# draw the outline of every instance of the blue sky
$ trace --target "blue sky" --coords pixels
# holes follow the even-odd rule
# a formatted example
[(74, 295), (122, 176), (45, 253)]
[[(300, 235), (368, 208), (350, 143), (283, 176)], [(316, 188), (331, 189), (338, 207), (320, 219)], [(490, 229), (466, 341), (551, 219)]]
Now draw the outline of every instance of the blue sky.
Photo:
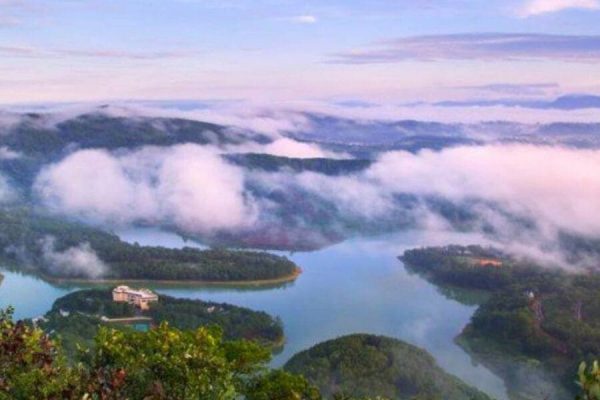
[(383, 102), (505, 96), (507, 92), (493, 88), (511, 88), (511, 96), (552, 96), (564, 93), (600, 93), (600, 0), (420, 0), (95, 0), (0, 0), (0, 103), (27, 102), (132, 99), (216, 99), (247, 98), (263, 100), (296, 99), (363, 99)]

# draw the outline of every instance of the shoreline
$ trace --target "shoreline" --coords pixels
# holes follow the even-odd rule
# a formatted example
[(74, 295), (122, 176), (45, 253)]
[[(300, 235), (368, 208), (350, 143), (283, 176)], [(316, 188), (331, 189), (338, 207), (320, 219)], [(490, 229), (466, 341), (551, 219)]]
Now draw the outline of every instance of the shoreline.
[[(466, 331), (469, 325), (458, 335), (453, 342), (466, 352), (473, 361), (482, 365), (487, 368), (503, 380), (509, 398), (536, 398), (540, 393), (530, 387), (529, 382), (533, 379), (543, 383), (543, 387), (548, 391), (542, 398), (561, 399), (569, 399), (575, 397), (574, 386), (569, 386), (568, 382), (564, 380), (555, 365), (549, 364), (545, 361), (517, 352), (512, 351), (494, 340), (486, 337), (469, 335)], [(569, 365), (568, 361), (562, 360), (560, 365)], [(559, 395), (557, 397), (546, 397), (551, 394)]]
[(96, 279), (74, 278), (59, 278), (43, 275), (39, 275), (42, 279), (52, 283), (63, 284), (73, 283), (92, 284), (96, 284), (100, 285), (105, 284), (134, 283), (154, 284), (179, 286), (184, 285), (211, 286), (265, 286), (289, 283), (295, 281), (304, 271), (298, 266), (293, 273), (282, 277), (269, 279), (262, 279), (242, 281), (217, 281), (195, 280), (161, 280), (139, 279)]

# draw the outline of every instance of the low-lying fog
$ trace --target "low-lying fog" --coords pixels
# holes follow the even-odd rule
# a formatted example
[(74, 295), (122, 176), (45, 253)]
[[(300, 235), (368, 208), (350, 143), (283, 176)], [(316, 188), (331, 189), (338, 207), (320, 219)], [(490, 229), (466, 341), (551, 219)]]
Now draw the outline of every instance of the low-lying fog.
[[(101, 108), (106, 115), (136, 119), (160, 116), (198, 118), (235, 125), (234, 129), (263, 133), (270, 139), (262, 142), (250, 141), (227, 145), (182, 143), (168, 146), (135, 146), (113, 150), (102, 148), (77, 149), (76, 145), (61, 158), (43, 166), (34, 181), (31, 192), (33, 200), (47, 210), (109, 227), (160, 226), (205, 240), (220, 237), (287, 235), (288, 243), (300, 237), (314, 236), (312, 243), (328, 243), (359, 235), (415, 228), (426, 230), (453, 229), (486, 234), (511, 251), (563, 266), (574, 264), (560, 251), (559, 236), (566, 235), (592, 239), (600, 238), (600, 171), (600, 149), (509, 141), (499, 131), (495, 140), (412, 151), (380, 148), (367, 154), (372, 163), (364, 169), (333, 175), (318, 170), (304, 171), (283, 168), (273, 171), (248, 168), (231, 162), (225, 155), (245, 153), (256, 153), (298, 158), (357, 159), (357, 155), (326, 143), (301, 141), (294, 137), (294, 132), (310, 130), (314, 120), (306, 113), (259, 108), (219, 114), (219, 109), (205, 109), (186, 112), (130, 106)], [(368, 139), (369, 128), (390, 120), (390, 110), (345, 108), (328, 119), (347, 118), (353, 110), (356, 114), (353, 132), (363, 126)], [(67, 111), (47, 115), (44, 124), (54, 124), (82, 114), (82, 108), (72, 107)], [(9, 179), (0, 175), (1, 194), (7, 202), (19, 195)], [(590, 109), (573, 112), (561, 112), (564, 120), (591, 120)], [(558, 111), (534, 110), (540, 122), (555, 121)], [(4, 158), (27, 157), (6, 146), (2, 152)], [(455, 135), (480, 137), (475, 125)], [(7, 113), (4, 126), (15, 126), (17, 118), (14, 113)], [(585, 267), (596, 267), (596, 259), (577, 259)], [(505, 111), (506, 120), (520, 119), (521, 111), (513, 113)], [(336, 138), (343, 136), (343, 124), (336, 120)], [(405, 130), (388, 133), (402, 139), (408, 135)], [(308, 111), (333, 112), (330, 108), (316, 110), (307, 106)], [(472, 108), (465, 118), (472, 121)], [(431, 135), (439, 134), (433, 125)]]

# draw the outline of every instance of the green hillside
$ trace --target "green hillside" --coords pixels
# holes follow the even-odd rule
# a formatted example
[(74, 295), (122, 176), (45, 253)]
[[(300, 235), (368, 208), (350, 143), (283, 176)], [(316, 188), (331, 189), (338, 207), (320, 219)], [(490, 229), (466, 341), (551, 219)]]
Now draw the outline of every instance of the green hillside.
[(432, 356), (425, 351), (401, 341), (386, 337), (362, 334), (356, 334), (324, 342), (295, 355), (284, 367), (287, 371), (303, 375), (321, 390), (324, 396), (330, 396), (340, 392), (354, 397), (373, 396), (379, 395), (399, 400), (416, 398), (453, 400), (464, 399), (489, 399), (482, 393), (443, 371), (436, 363)]

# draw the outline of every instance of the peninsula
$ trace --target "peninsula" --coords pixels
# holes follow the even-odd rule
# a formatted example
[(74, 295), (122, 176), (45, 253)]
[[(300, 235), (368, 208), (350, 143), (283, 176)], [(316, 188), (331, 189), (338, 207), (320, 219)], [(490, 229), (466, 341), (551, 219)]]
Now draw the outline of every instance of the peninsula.
[(122, 241), (118, 236), (102, 229), (55, 216), (38, 213), (27, 207), (0, 207), (0, 254), (5, 262), (20, 271), (35, 274), (51, 281), (77, 281), (107, 283), (158, 281), (164, 283), (239, 284), (258, 285), (271, 285), (295, 280), (301, 272), (300, 268), (286, 257), (265, 252), (216, 248), (203, 250), (189, 247), (175, 249), (156, 246), (143, 246)]
[(81, 290), (66, 295), (56, 300), (48, 313), (36, 322), (46, 331), (60, 337), (68, 354), (75, 355), (77, 345), (91, 345), (99, 327), (107, 325), (121, 329), (147, 330), (164, 322), (176, 328), (184, 330), (194, 330), (202, 326), (212, 326), (222, 330), (224, 337), (229, 340), (238, 339), (252, 340), (271, 348), (276, 348), (282, 345), (284, 341), (283, 327), (280, 320), (266, 313), (224, 303), (218, 303), (199, 300), (181, 299), (155, 293), (146, 289), (120, 286), (112, 289), (101, 289)]
[[(475, 289), (487, 293), (469, 323), (456, 340), (478, 360), (505, 378), (509, 390), (518, 397), (535, 395), (525, 392), (533, 386), (526, 381), (544, 376), (547, 381), (556, 386), (549, 387), (542, 397), (553, 399), (571, 397), (576, 391), (573, 374), (580, 362), (600, 358), (600, 275), (592, 271), (568, 272), (555, 268), (545, 267), (532, 260), (512, 257), (496, 249), (477, 246), (447, 246), (408, 250), (400, 257), (408, 270), (419, 274), (444, 289), (450, 287), (470, 290)], [(478, 262), (483, 259), (492, 261)]]

